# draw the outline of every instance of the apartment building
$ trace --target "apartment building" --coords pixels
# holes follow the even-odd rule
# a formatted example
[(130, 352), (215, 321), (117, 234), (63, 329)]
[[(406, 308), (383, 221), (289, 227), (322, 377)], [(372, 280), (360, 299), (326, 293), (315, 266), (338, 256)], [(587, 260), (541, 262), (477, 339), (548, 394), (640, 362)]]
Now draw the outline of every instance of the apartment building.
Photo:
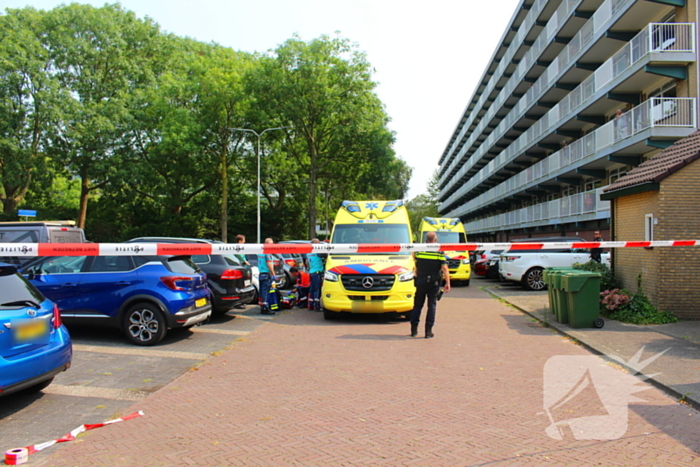
[(698, 0), (522, 0), (519, 5), (439, 161), (439, 209), (441, 216), (462, 218), (471, 241), (505, 241), (518, 238), (568, 235), (592, 239), (593, 232), (599, 229), (608, 240), (611, 215), (611, 202), (599, 199), (602, 189), (678, 140), (694, 132), (698, 126)]

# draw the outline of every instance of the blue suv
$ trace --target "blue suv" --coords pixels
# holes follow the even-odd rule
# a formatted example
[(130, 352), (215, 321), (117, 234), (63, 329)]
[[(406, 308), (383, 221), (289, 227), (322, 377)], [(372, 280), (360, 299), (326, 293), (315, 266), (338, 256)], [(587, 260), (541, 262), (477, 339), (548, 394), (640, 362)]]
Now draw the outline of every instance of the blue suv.
[(47, 298), (18, 273), (14, 265), (0, 263), (0, 396), (20, 391), (25, 392), (35, 392), (46, 388), (53, 380), (56, 375), (70, 367), (72, 359), (72, 343), (67, 330), (62, 323), (58, 307)]
[(169, 328), (188, 327), (205, 322), (211, 316), (211, 305), (206, 276), (191, 260), (189, 256), (86, 256), (44, 257), (30, 262), (23, 268), (23, 272), (33, 285), (59, 306), (62, 318), (69, 325), (73, 322), (107, 322), (122, 329), (128, 340), (137, 345), (154, 345), (161, 341)]

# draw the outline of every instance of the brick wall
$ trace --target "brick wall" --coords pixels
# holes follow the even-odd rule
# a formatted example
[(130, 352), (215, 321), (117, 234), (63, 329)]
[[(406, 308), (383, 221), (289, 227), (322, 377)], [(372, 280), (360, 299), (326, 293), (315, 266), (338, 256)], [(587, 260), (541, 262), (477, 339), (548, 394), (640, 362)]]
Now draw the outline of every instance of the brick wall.
[[(672, 312), (681, 319), (700, 319), (700, 247), (667, 247), (653, 249), (631, 248), (616, 249), (614, 255), (614, 266), (616, 277), (622, 281), (623, 287), (632, 292), (637, 292), (637, 274), (642, 273), (642, 288), (651, 301), (658, 309)], [(625, 196), (614, 200), (615, 240), (622, 241), (645, 240), (645, 214), (653, 214), (659, 221), (654, 227), (654, 240), (671, 240), (700, 239), (700, 219), (697, 214), (700, 208), (700, 159), (661, 181), (660, 190)]]
[[(613, 265), (616, 277), (622, 282), (624, 288), (633, 293), (637, 292), (637, 277), (641, 272), (643, 290), (653, 303), (656, 304), (657, 294), (659, 257), (661, 252), (658, 248), (651, 250), (640, 248), (619, 248), (614, 251)], [(614, 229), (616, 241), (643, 241), (645, 237), (645, 214), (654, 214), (655, 218), (659, 216), (659, 208), (658, 204), (659, 192), (651, 191), (638, 194), (620, 197), (614, 200)]]
[[(697, 160), (662, 181), (659, 193), (659, 222), (655, 231), (655, 240), (700, 239), (700, 219), (698, 215), (700, 211), (700, 160)], [(673, 247), (658, 249), (663, 259), (659, 264), (658, 307), (672, 312), (681, 319), (700, 319), (700, 247)]]

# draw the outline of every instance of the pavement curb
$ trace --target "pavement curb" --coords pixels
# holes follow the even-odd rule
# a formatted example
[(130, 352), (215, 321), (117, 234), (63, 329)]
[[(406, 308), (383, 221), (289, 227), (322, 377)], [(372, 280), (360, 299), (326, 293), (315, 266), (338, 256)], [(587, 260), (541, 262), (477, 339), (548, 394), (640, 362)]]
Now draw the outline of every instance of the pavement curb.
[(567, 329), (560, 327), (558, 322), (548, 320), (536, 311), (529, 310), (511, 301), (507, 297), (499, 295), (495, 287), (484, 287), (484, 290), (493, 296), (508, 303), (516, 309), (534, 318), (545, 325), (545, 326), (554, 330), (558, 333), (574, 341), (594, 354), (602, 357), (609, 362), (617, 364), (636, 377), (643, 376), (647, 378), (642, 380), (661, 390), (678, 401), (678, 403), (685, 404), (699, 411), (700, 411), (700, 400), (693, 397), (688, 397), (687, 394), (683, 394), (653, 377), (640, 373), (619, 360), (613, 358), (604, 351), (600, 349), (593, 344), (586, 342), (578, 337), (570, 334)]

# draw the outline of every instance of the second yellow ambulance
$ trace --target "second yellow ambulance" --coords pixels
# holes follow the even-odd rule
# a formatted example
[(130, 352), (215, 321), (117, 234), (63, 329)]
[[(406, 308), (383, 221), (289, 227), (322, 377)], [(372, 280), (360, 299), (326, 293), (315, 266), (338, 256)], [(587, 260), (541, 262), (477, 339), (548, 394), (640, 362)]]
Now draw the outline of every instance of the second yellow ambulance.
[[(433, 231), (437, 233), (438, 237), (438, 243), (450, 244), (467, 243), (467, 236), (463, 225), (459, 218), (440, 218), (426, 217), (421, 221), (420, 228), (420, 238), (419, 243), (426, 243), (426, 236), (428, 232)], [(451, 282), (454, 284), (458, 282), (468, 285), (470, 284), (471, 270), (469, 251), (447, 251), (444, 252), (447, 259)]]

